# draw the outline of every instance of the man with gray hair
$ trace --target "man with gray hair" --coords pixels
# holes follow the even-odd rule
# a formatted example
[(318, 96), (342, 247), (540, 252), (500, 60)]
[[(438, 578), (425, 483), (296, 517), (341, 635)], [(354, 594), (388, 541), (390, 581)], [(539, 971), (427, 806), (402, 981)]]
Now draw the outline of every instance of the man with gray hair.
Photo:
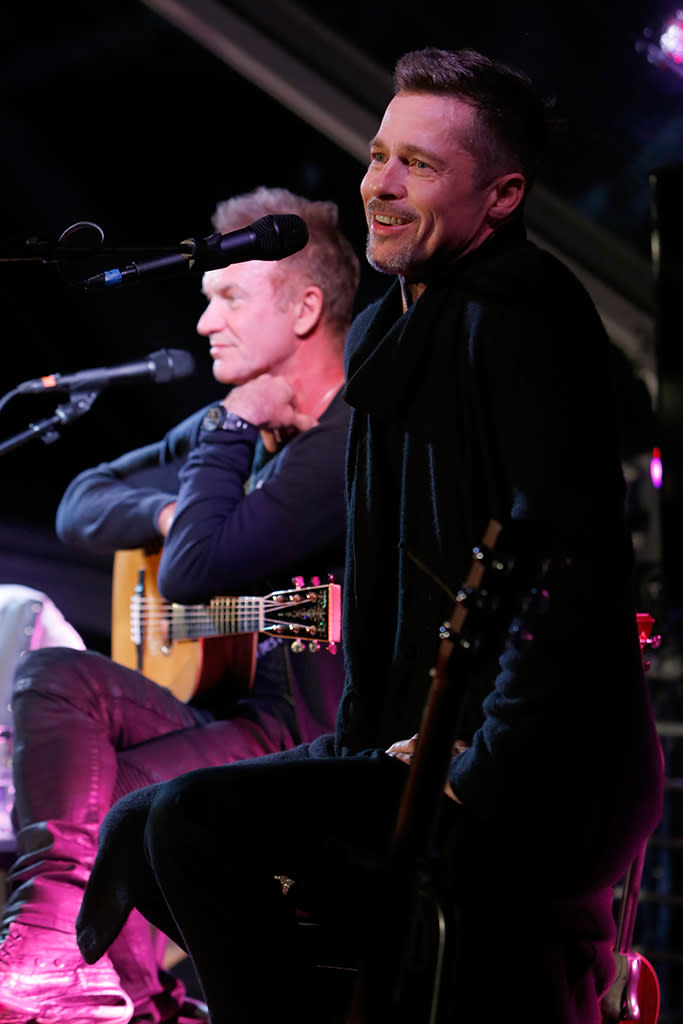
[[(339, 228), (336, 204), (299, 197), (284, 189), (260, 188), (219, 203), (212, 222), (224, 234), (268, 214), (298, 214), (306, 223), (309, 241), (300, 252), (279, 261), (251, 261), (205, 272), (201, 284), (208, 303), (197, 324), (198, 333), (209, 341), (215, 379), (229, 389), (224, 400), (195, 414), (169, 432), (163, 440), (82, 472), (68, 487), (57, 510), (56, 530), (63, 542), (86, 551), (160, 550), (157, 583), (165, 600), (195, 606), (221, 595), (257, 595), (292, 587), (293, 577), (333, 576), (342, 583), (345, 533), (344, 460), (349, 411), (340, 394), (344, 380), (343, 351), (359, 278), (359, 262)], [(134, 913), (108, 955), (96, 965), (86, 965), (76, 945), (75, 919), (95, 853), (100, 822), (116, 798), (181, 772), (284, 750), (332, 729), (343, 680), (343, 659), (325, 647), (293, 654), (287, 642), (269, 635), (257, 645), (255, 664), (221, 662), (212, 686), (192, 691), (193, 678), (182, 680), (191, 696), (188, 702), (138, 672), (94, 652), (58, 648), (27, 653), (17, 668), (13, 697), (16, 801), (14, 815), (18, 856), (8, 876), (9, 896), (0, 927), (0, 1020), (5, 1024), (158, 1024), (180, 1024), (207, 1016), (204, 1006), (186, 998), (183, 983), (160, 968), (149, 924)]]

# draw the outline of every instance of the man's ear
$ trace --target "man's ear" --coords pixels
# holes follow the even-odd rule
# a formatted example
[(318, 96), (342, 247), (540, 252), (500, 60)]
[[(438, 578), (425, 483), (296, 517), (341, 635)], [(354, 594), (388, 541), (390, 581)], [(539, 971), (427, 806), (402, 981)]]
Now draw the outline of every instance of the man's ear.
[(491, 185), (492, 199), (489, 209), (489, 216), (492, 221), (499, 223), (508, 219), (518, 209), (524, 198), (526, 191), (526, 180), (522, 172), (513, 172), (499, 178)]
[(318, 325), (322, 315), (324, 302), (322, 290), (317, 285), (308, 285), (303, 290), (296, 301), (295, 319), (294, 330), (299, 337), (304, 337), (310, 334)]

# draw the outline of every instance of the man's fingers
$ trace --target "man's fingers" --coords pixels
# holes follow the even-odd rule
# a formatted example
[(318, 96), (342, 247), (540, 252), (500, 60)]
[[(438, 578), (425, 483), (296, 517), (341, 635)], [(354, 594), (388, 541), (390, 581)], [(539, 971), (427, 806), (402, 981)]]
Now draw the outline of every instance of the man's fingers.
[(293, 425), (299, 432), (303, 432), (312, 428), (312, 427), (317, 425), (318, 421), (312, 416), (298, 412), (294, 409), (293, 416)]

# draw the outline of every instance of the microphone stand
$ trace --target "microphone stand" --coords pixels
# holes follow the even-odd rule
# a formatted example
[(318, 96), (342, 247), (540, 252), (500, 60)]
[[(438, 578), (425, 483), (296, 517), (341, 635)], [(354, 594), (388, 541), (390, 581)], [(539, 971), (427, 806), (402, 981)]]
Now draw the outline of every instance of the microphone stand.
[[(73, 260), (77, 267), (79, 263), (88, 258), (101, 258), (106, 254), (136, 259), (141, 257), (158, 256), (147, 269), (162, 269), (167, 265), (177, 265), (179, 255), (191, 263), (201, 244), (194, 238), (185, 239), (176, 245), (138, 246), (104, 246), (104, 232), (100, 226), (90, 221), (82, 221), (74, 224), (63, 231), (56, 242), (32, 236), (22, 242), (0, 240), (0, 265), (26, 263), (54, 264), (64, 273), (63, 267)], [(80, 286), (87, 289), (90, 282), (89, 278), (78, 282)], [(221, 235), (211, 236), (220, 239)]]
[(104, 246), (104, 230), (92, 221), (80, 221), (71, 225), (62, 232), (56, 242), (33, 235), (20, 242), (15, 240), (7, 241), (0, 240), (0, 264), (9, 263), (39, 262), (44, 264), (57, 263), (65, 260), (114, 254), (129, 256), (153, 255), (157, 253), (193, 254), (197, 243), (190, 239), (173, 246), (166, 245), (146, 246)]
[(29, 428), (4, 442), (0, 443), (0, 456), (39, 436), (47, 445), (59, 439), (59, 431), (55, 428), (64, 426), (88, 412), (99, 394), (99, 389), (90, 391), (75, 392), (67, 403), (58, 406), (53, 416), (29, 425)]
[(111, 246), (94, 249), (87, 247), (71, 247), (49, 246), (46, 242), (24, 250), (13, 251), (8, 254), (2, 251), (0, 242), (0, 264), (35, 263), (47, 264), (58, 263), (64, 260), (109, 255), (118, 255), (128, 257), (149, 256), (162, 253), (191, 256), (196, 248), (196, 240), (188, 239), (177, 244), (152, 246)]

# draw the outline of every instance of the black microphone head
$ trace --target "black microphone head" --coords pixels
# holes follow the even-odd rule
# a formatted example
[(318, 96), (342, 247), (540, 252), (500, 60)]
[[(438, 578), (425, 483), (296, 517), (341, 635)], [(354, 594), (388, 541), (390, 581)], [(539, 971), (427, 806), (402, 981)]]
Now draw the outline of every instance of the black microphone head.
[(162, 349), (146, 357), (154, 366), (152, 373), (153, 381), (162, 383), (170, 380), (183, 378), (192, 374), (195, 369), (195, 361), (193, 356), (185, 350), (167, 349)]
[(253, 222), (248, 226), (254, 235), (259, 248), (259, 260), (279, 260), (300, 251), (308, 242), (308, 230), (305, 221), (297, 215), (291, 214), (279, 214), (275, 215), (267, 215)]

